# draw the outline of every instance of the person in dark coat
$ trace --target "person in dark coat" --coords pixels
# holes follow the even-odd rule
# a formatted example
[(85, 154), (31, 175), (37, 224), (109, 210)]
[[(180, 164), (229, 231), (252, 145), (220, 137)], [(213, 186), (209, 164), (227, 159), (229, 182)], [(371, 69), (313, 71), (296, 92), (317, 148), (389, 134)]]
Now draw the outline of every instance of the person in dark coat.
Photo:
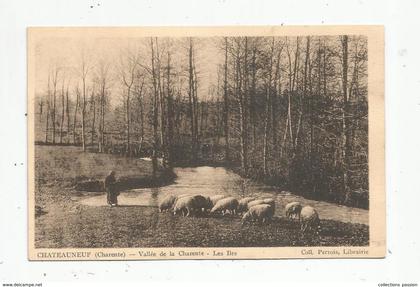
[(111, 171), (108, 176), (106, 176), (104, 183), (105, 190), (107, 193), (107, 202), (110, 206), (114, 206), (118, 205), (118, 201), (117, 198), (119, 194), (115, 187), (116, 178), (115, 177), (115, 171)]

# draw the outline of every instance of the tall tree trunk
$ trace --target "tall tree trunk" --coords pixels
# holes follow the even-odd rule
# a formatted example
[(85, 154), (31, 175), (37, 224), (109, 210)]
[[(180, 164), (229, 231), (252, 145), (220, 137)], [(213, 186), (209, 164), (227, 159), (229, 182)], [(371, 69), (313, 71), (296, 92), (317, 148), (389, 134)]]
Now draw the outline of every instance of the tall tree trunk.
[(256, 69), (257, 71), (256, 64), (256, 48), (254, 45), (252, 53), (252, 74), (250, 100), (250, 121), (252, 125), (252, 144), (253, 148), (255, 148), (257, 135), (256, 136), (257, 119), (255, 110), (256, 108)]
[[(283, 48), (283, 44), (278, 51), (277, 59), (278, 59), (276, 71), (276, 75), (275, 94), (278, 100), (283, 97), (282, 96), (282, 86), (281, 79), (282, 81), (281, 61), (281, 56)], [(282, 143), (279, 139), (277, 135), (273, 138), (274, 150), (277, 152), (278, 160), (281, 160), (282, 156)], [(278, 127), (279, 131), (281, 129), (280, 124)], [(277, 106), (276, 107), (276, 112), (277, 110)], [(276, 105), (278, 105), (277, 101)], [(276, 122), (278, 122), (277, 119)]]
[(101, 153), (103, 152), (103, 124), (102, 120), (103, 116), (103, 93), (103, 88), (102, 86), (100, 91), (99, 98), (99, 113), (98, 118), (99, 116), (98, 123), (98, 134), (99, 138), (98, 139), (98, 152)]
[(223, 123), (222, 115), (223, 115), (222, 111), (221, 90), (221, 78), (220, 80), (221, 75), (220, 75), (222, 71), (221, 72), (220, 65), (218, 70), (217, 77), (217, 92), (216, 97), (217, 95), (216, 106), (216, 122), (217, 120), (216, 127), (216, 143), (218, 146), (220, 142), (220, 138), (222, 135)]
[(300, 106), (299, 115), (296, 134), (295, 142), (295, 146), (298, 148), (299, 141), (300, 137), (300, 132), (302, 128), (303, 120), (302, 121), (303, 111), (303, 102), (306, 96), (307, 92), (308, 82), (308, 78), (310, 75), (308, 76), (308, 67), (310, 59), (310, 36), (307, 36), (305, 61), (304, 68), (304, 80), (303, 95), (300, 95)]
[(171, 82), (170, 78), (171, 72), (171, 66), (170, 62), (171, 60), (170, 53), (168, 50), (167, 65), (167, 116), (168, 130), (167, 151), (167, 159), (168, 167), (171, 168), (173, 163), (173, 135), (174, 137), (173, 128), (174, 117), (173, 102), (173, 97), (171, 89)]
[(82, 102), (82, 149), (84, 153), (86, 151), (86, 147), (85, 130), (85, 122), (86, 104), (86, 79), (84, 76), (82, 81), (83, 83), (83, 92), (82, 97), (83, 95)]
[[(126, 128), (126, 156), (132, 156), (131, 139), (131, 123), (132, 119), (131, 112), (131, 97), (132, 89), (136, 76), (136, 68), (138, 63), (138, 59), (136, 55), (131, 55), (128, 59), (127, 66), (123, 67), (122, 78), (123, 83), (127, 90), (125, 101), (125, 106)], [(128, 72), (126, 70), (127, 68)]]
[(141, 96), (140, 99), (140, 115), (141, 121), (140, 131), (141, 133), (140, 144), (139, 148), (141, 153), (141, 151), (143, 146), (144, 136), (144, 113), (143, 100), (143, 96)]
[(48, 143), (48, 137), (49, 129), (49, 125), (50, 109), (50, 104), (49, 99), (47, 102), (47, 106), (46, 121), (45, 139), (45, 143)]
[(102, 109), (101, 118), (101, 152), (104, 152), (105, 144), (105, 130), (106, 132), (105, 125), (105, 115), (106, 107), (105, 88), (103, 91)]
[(140, 123), (140, 137), (138, 149), (140, 154), (142, 150), (144, 138), (144, 125), (143, 106), (143, 92), (144, 82), (144, 78), (142, 78), (141, 84), (140, 81), (140, 76), (138, 76), (138, 82), (136, 88), (137, 100), (139, 109), (137, 115), (138, 122)]
[(50, 73), (48, 76), (48, 85), (47, 98), (46, 102), (47, 106), (46, 121), (45, 138), (45, 143), (48, 143), (48, 137), (49, 125), (50, 107), (50, 101), (51, 97), (50, 92)]
[(199, 119), (199, 128), (198, 132), (199, 138), (202, 138), (205, 133), (205, 113), (206, 105), (206, 101), (205, 99), (198, 103), (198, 108), (200, 116)]
[(323, 95), (325, 99), (327, 96), (327, 80), (326, 65), (327, 67), (326, 58), (327, 52), (326, 47), (326, 43), (324, 38), (323, 45)]
[(92, 113), (91, 138), (91, 145), (93, 148), (94, 144), (95, 129), (96, 115), (96, 102), (94, 92), (94, 90), (92, 90), (91, 99), (91, 109)]
[(294, 73), (292, 67), (292, 63), (291, 56), (289, 48), (289, 44), (287, 44), (287, 49), (289, 68), (289, 90), (287, 94), (288, 99), (287, 114), (287, 119), (286, 128), (288, 125), (289, 129), (290, 141), (292, 144), (292, 148), (293, 146), (293, 138), (292, 123), (291, 104), (291, 96), (293, 92), (294, 86)]
[(264, 176), (268, 176), (268, 132), (269, 112), (269, 102), (270, 86), (268, 83), (266, 86), (266, 103), (265, 107), (264, 124), (263, 145), (263, 172)]
[(130, 128), (131, 123), (130, 112), (130, 101), (131, 87), (128, 87), (127, 90), (126, 109), (126, 152), (129, 157), (131, 155), (130, 136), (130, 132), (131, 126)]
[(194, 129), (195, 127), (194, 136), (194, 156), (195, 162), (198, 158), (199, 146), (199, 132), (198, 117), (199, 113), (198, 90), (198, 79), (195, 66), (194, 52), (193, 55), (193, 99), (193, 103), (194, 123)]
[(59, 73), (55, 73), (55, 75), (53, 79), (53, 84), (54, 88), (53, 95), (53, 99), (52, 118), (52, 126), (53, 130), (52, 133), (52, 143), (55, 144), (56, 125), (56, 102), (57, 84), (57, 74)]
[(315, 139), (314, 128), (315, 124), (314, 111), (314, 95), (313, 91), (312, 72), (312, 66), (311, 61), (309, 55), (308, 68), (308, 76), (309, 94), (310, 98), (309, 105), (309, 112), (310, 134), (310, 148), (309, 152), (310, 168), (310, 180), (313, 192), (316, 192), (317, 187), (315, 182), (314, 165), (314, 143)]
[[(277, 131), (276, 127), (277, 119), (277, 83), (280, 66), (280, 55), (279, 55), (278, 55), (276, 63), (274, 76), (273, 79), (273, 84), (272, 91), (270, 94), (270, 105), (271, 117), (270, 115), (271, 121), (270, 125), (271, 135), (271, 139), (273, 148), (272, 151), (274, 152), (276, 151), (277, 143)], [(273, 36), (272, 43), (273, 56), (274, 58), (274, 53), (275, 43), (274, 38)], [(280, 50), (279, 49), (279, 53), (277, 54), (280, 54)]]
[(70, 115), (69, 98), (69, 87), (67, 83), (66, 94), (66, 109), (67, 127), (67, 136), (66, 138), (67, 144), (70, 143)]
[(76, 128), (77, 116), (79, 104), (79, 99), (80, 95), (79, 90), (77, 87), (76, 94), (76, 100), (74, 113), (73, 122), (73, 144), (76, 145)]
[(105, 122), (106, 100), (106, 94), (107, 92), (106, 87), (107, 71), (104, 67), (101, 71), (101, 76), (100, 97), (100, 105), (99, 126), (99, 131), (100, 137), (98, 141), (99, 143), (99, 152), (104, 152), (105, 146)]
[[(240, 55), (241, 49), (240, 45), (240, 41), (238, 38), (237, 61), (237, 77), (238, 79), (237, 90), (239, 101), (239, 106), (240, 128), (240, 143), (241, 149), (240, 153), (241, 157), (241, 168), (244, 175), (248, 175), (247, 148), (247, 130), (246, 121), (247, 123), (246, 114), (246, 104), (247, 100), (246, 95), (246, 86), (247, 84), (245, 79), (243, 84), (243, 79), (241, 67), (241, 62)], [(245, 36), (245, 42), (244, 65), (244, 77), (247, 77), (247, 68), (248, 46), (248, 40)], [(244, 87), (245, 94), (242, 90), (242, 86)]]
[(263, 170), (264, 176), (268, 176), (268, 128), (270, 113), (271, 96), (272, 76), (273, 65), (274, 49), (274, 39), (273, 37), (272, 44), (270, 54), (269, 65), (268, 80), (266, 84), (266, 88), (265, 111), (264, 126), (263, 149)]
[(288, 131), (289, 123), (289, 117), (286, 117), (286, 121), (283, 135), (283, 140), (281, 146), (279, 158), (281, 159), (283, 158), (283, 154), (286, 143)]
[(192, 153), (193, 161), (196, 162), (198, 157), (197, 152), (197, 141), (196, 143), (197, 137), (196, 132), (198, 131), (198, 127), (195, 126), (198, 124), (196, 117), (197, 116), (196, 107), (195, 91), (196, 91), (194, 75), (193, 49), (192, 37), (189, 40), (189, 88), (188, 92), (189, 102), (189, 108), (191, 128), (191, 133)]
[[(348, 100), (351, 104), (355, 91), (357, 95), (358, 93), (358, 81), (359, 65), (358, 48), (359, 50), (358, 44), (358, 40), (356, 39), (354, 47), (354, 64), (351, 83), (350, 84), (348, 95)], [(355, 130), (357, 130), (359, 125), (359, 117), (357, 116), (355, 121), (351, 126), (349, 129), (349, 148), (353, 147), (353, 145), (355, 138)], [(357, 105), (358, 105), (359, 102), (357, 97), (355, 101)], [(355, 111), (359, 111), (358, 106), (357, 106)]]
[(224, 123), (225, 145), (225, 157), (226, 161), (230, 161), (230, 155), (229, 134), (229, 112), (228, 91), (228, 75), (227, 77), (228, 71), (228, 38), (226, 37), (224, 38), (225, 42), (225, 49), (224, 76), (224, 88), (223, 96), (224, 104), (223, 117)]
[[(299, 60), (300, 52), (299, 48), (300, 44), (300, 40), (299, 37), (296, 37), (296, 47), (294, 65), (293, 76), (292, 91), (293, 91), (295, 95), (299, 96), (297, 92), (297, 88), (296, 88), (299, 78), (299, 72), (298, 74), (300, 62)], [(301, 108), (299, 112), (298, 121), (296, 127), (295, 138), (292, 137), (293, 153), (292, 155), (293, 159), (296, 155), (297, 150), (297, 140), (301, 122), (302, 113)], [(290, 118), (290, 123), (292, 123), (291, 119)], [(292, 128), (292, 125), (290, 125), (290, 128)]]
[(61, 91), (61, 102), (62, 108), (61, 115), (60, 132), (60, 144), (64, 143), (63, 142), (63, 130), (65, 114), (65, 105), (64, 88), (64, 80), (63, 83)]
[(38, 105), (39, 107), (39, 121), (40, 125), (42, 124), (42, 120), (43, 110), (44, 102), (43, 98), (40, 98)]
[(160, 133), (159, 132), (160, 138), (160, 147), (162, 154), (162, 158), (164, 163), (167, 161), (166, 156), (166, 149), (165, 126), (165, 101), (164, 97), (161, 73), (161, 62), (159, 48), (158, 44), (158, 40), (159, 39), (155, 38), (156, 48), (156, 65), (157, 65), (156, 69), (158, 90), (158, 101), (159, 103), (158, 107), (160, 115), (159, 119)]
[(152, 73), (153, 89), (154, 93), (153, 104), (153, 149), (152, 158), (153, 174), (153, 178), (157, 177), (156, 176), (157, 170), (157, 153), (159, 137), (158, 132), (158, 101), (159, 93), (157, 83), (155, 67), (155, 54), (154, 49), (153, 38), (151, 38), (151, 46), (152, 60), (151, 58), (152, 66)]
[(194, 134), (195, 130), (194, 125), (195, 121), (194, 120), (193, 99), (193, 78), (192, 57), (192, 40), (190, 37), (189, 42), (189, 87), (188, 91), (189, 109), (190, 118), (191, 132), (191, 148), (193, 156), (195, 152), (194, 147)]
[(341, 156), (342, 174), (342, 178), (343, 190), (346, 194), (349, 190), (348, 179), (348, 160), (350, 148), (349, 145), (349, 141), (348, 112), (348, 91), (347, 93), (348, 85), (348, 36), (346, 35), (341, 38), (342, 50), (342, 91), (343, 95), (342, 116), (342, 128), (341, 137), (342, 141), (341, 148)]

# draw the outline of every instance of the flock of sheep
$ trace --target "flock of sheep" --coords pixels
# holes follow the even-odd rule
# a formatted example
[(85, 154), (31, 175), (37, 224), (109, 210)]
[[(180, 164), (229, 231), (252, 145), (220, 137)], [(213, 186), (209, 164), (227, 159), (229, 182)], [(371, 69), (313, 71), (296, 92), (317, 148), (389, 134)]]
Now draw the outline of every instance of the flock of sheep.
[[(184, 216), (198, 215), (206, 213), (215, 214), (219, 213), (223, 215), (227, 213), (234, 214), (242, 214), (242, 223), (248, 221), (255, 221), (265, 223), (273, 218), (275, 210), (275, 201), (271, 198), (258, 199), (253, 197), (246, 197), (239, 200), (233, 197), (225, 195), (216, 195), (208, 197), (200, 195), (188, 195), (187, 194), (177, 196), (173, 195), (169, 195), (162, 200), (159, 205), (159, 212), (173, 212), (174, 215), (181, 214)], [(298, 202), (291, 202), (286, 205), (285, 210), (286, 217), (290, 219), (298, 219), (300, 223), (301, 229), (304, 233), (309, 230), (316, 230), (319, 226), (320, 221), (317, 211), (311, 206), (303, 206)]]

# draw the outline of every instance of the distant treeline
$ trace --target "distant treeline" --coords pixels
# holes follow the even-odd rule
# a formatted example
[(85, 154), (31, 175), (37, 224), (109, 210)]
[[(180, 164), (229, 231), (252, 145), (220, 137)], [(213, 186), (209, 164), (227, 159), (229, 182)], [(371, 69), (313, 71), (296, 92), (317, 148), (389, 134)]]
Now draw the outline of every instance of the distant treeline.
[[(169, 39), (148, 38), (142, 51), (123, 51), (119, 63), (91, 59), (83, 55), (78, 67), (77, 84), (70, 85), (64, 68), (57, 66), (51, 70), (45, 93), (36, 99), (36, 139), (45, 143), (81, 145), (82, 149), (141, 157), (150, 156), (156, 169), (158, 156), (163, 158), (164, 165), (170, 167), (177, 164), (222, 163), (236, 166), (241, 175), (281, 186), (310, 197), (368, 208), (368, 142), (367, 37), (342, 35), (323, 37), (236, 37), (218, 38), (215, 42), (220, 60), (217, 77), (205, 95), (198, 95), (200, 82), (204, 79), (196, 65), (200, 53), (197, 47), (198, 38), (186, 38), (174, 43)], [(111, 95), (110, 82), (120, 84), (120, 95)], [(184, 50), (185, 58), (173, 60), (174, 51)], [(117, 97), (122, 100), (111, 106), (110, 97)]]

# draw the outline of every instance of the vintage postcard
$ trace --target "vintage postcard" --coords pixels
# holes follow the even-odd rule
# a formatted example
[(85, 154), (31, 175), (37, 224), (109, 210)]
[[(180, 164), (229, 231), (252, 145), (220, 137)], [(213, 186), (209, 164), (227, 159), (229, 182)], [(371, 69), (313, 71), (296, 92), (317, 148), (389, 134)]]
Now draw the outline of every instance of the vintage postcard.
[(384, 155), (384, 30), (382, 26), (293, 26), (289, 27), (190, 27), (28, 28), (28, 251), (29, 260), (99, 260), (357, 258), (384, 257), (386, 249)]

